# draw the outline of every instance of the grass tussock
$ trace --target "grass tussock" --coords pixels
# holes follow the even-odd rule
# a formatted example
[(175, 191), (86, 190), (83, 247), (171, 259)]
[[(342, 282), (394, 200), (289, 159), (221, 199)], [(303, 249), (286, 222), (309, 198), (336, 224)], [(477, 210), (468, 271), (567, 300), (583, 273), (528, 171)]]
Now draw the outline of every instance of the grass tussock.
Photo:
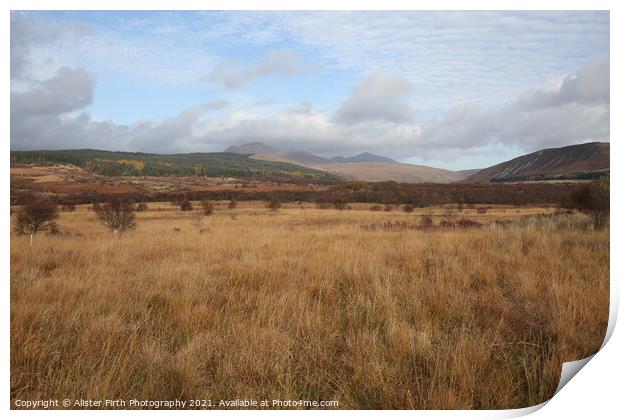
[[(302, 209), (290, 204), (275, 212), (258, 205), (238, 204), (233, 221), (223, 203), (204, 223), (204, 233), (198, 233), (186, 211), (157, 211), (155, 205), (136, 215), (137, 230), (114, 237), (95, 221), (95, 214), (84, 207), (59, 215), (58, 226), (66, 235), (38, 235), (30, 246), (28, 238), (11, 236), (11, 398), (29, 400), (55, 398), (224, 399), (228, 398), (338, 400), (341, 408), (493, 409), (529, 406), (550, 398), (558, 383), (562, 362), (586, 357), (599, 349), (606, 330), (609, 298), (609, 230), (578, 229), (579, 224), (515, 221), (506, 229), (489, 229), (490, 221), (510, 217), (504, 212), (465, 210), (468, 216), (486, 224), (481, 229), (363, 229), (362, 225), (396, 220), (418, 226), (422, 216), (407, 213)], [(572, 218), (579, 215), (549, 216)]]

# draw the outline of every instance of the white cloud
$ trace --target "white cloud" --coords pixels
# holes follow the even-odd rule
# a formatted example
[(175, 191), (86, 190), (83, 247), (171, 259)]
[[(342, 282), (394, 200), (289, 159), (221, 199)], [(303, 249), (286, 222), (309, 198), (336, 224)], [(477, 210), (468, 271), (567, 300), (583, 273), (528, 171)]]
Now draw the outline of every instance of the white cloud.
[[(580, 64), (581, 57), (608, 48), (609, 14), (575, 13), (362, 13), (225, 13), (208, 14), (209, 30), (205, 32), (201, 14), (193, 28), (171, 16), (166, 25), (155, 27), (150, 23), (130, 22), (140, 36), (128, 39), (112, 31), (94, 34), (87, 26), (36, 21), (18, 14), (11, 14), (11, 108), (11, 148), (22, 149), (92, 147), (119, 150), (161, 152), (222, 151), (228, 145), (258, 140), (281, 148), (302, 149), (326, 155), (351, 154), (368, 151), (399, 158), (414, 156), (445, 161), (506, 146), (528, 151), (594, 139), (609, 140), (609, 58), (605, 55)], [(197, 47), (215, 42), (246, 43), (270, 47), (287, 37), (293, 45), (316, 50), (327, 68), (346, 69), (351, 81), (350, 93), (333, 112), (313, 106), (309, 101), (293, 107), (288, 99), (273, 98), (272, 106), (259, 106), (253, 97), (246, 107), (220, 100), (192, 107), (160, 122), (146, 119), (126, 125), (94, 120), (84, 110), (93, 100), (95, 81), (84, 60), (155, 77), (197, 79), (219, 61), (207, 53), (196, 57)], [(305, 70), (300, 53), (279, 46), (250, 67), (223, 61), (208, 76), (212, 83), (235, 90), (257, 78), (267, 76), (288, 77)], [(429, 108), (442, 116), (416, 120), (413, 116)], [(189, 46), (174, 47), (179, 39), (186, 40)], [(45, 66), (49, 74), (32, 75)]]
[(95, 80), (91, 74), (82, 69), (61, 68), (52, 79), (41, 82), (32, 83), (29, 90), (11, 93), (11, 114), (16, 118), (27, 116), (44, 114), (49, 115), (58, 115), (84, 108), (92, 102)]
[(301, 57), (297, 52), (290, 50), (283, 50), (281, 51), (271, 51), (265, 54), (259, 62), (246, 68), (244, 68), (234, 61), (227, 61), (219, 63), (209, 75), (206, 79), (210, 82), (230, 89), (237, 89), (242, 85), (260, 77), (273, 75), (285, 78), (290, 76), (300, 71)]
[(352, 95), (344, 102), (336, 113), (335, 120), (344, 123), (355, 123), (373, 121), (384, 121), (396, 123), (404, 123), (412, 121), (413, 113), (407, 100), (413, 89), (412, 85), (406, 78), (386, 73), (374, 73), (362, 79), (354, 89)]

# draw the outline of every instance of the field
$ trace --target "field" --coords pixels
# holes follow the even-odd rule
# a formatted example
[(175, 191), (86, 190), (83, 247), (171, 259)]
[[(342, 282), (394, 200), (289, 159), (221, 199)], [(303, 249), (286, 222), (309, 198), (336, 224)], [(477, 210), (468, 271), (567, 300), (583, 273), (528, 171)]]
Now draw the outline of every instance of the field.
[(556, 213), (553, 208), (490, 206), (484, 212), (474, 208), (450, 212), (450, 217), (468, 218), (484, 224), (477, 229), (417, 228), (423, 215), (431, 215), (436, 225), (448, 212), (443, 208), (417, 209), (412, 213), (369, 210), (371, 204), (353, 204), (351, 210), (319, 209), (308, 203), (286, 203), (279, 211), (270, 211), (260, 202), (242, 202), (232, 211), (222, 202), (198, 225), (189, 212), (182, 212), (166, 203), (149, 203), (148, 211), (137, 213), (137, 230), (114, 237), (106, 231), (86, 204), (59, 216), (59, 235), (39, 234), (30, 247), (28, 237), (11, 235), (11, 400), (60, 399), (210, 399), (213, 403), (240, 398), (338, 401), (338, 408), (417, 409), (517, 408), (537, 404), (551, 397), (558, 383), (562, 362), (582, 358), (598, 351), (606, 331), (609, 296), (609, 229), (594, 230), (585, 214)]

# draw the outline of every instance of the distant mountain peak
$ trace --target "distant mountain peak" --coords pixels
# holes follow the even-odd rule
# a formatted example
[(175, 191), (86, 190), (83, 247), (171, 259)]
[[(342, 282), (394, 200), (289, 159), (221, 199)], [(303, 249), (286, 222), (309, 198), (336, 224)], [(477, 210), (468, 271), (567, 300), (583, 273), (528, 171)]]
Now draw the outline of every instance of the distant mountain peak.
[(250, 142), (252, 143), (247, 143), (237, 146), (238, 145), (233, 145), (229, 147), (225, 150), (226, 153), (245, 154), (251, 155), (256, 154), (269, 154), (276, 153), (277, 150), (261, 142)]
[(351, 157), (346, 158), (340, 156), (332, 158), (331, 161), (337, 163), (399, 163), (392, 159), (382, 156), (377, 155), (367, 152), (363, 152)]

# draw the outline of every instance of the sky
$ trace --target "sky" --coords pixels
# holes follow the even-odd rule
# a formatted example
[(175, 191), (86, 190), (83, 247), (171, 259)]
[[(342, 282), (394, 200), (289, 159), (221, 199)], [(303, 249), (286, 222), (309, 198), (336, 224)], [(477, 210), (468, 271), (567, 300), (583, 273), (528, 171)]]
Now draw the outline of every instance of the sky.
[(159, 153), (219, 152), (234, 144), (261, 142), (280, 149), (303, 150), (327, 157), (371, 152), (406, 162), (456, 170), (486, 167), (539, 149), (593, 141), (609, 141), (610, 108), (609, 13), (605, 11), (546, 12), (412, 11), (291, 12), (195, 11), (163, 12), (146, 11), (30, 12), (12, 11), (11, 16), (11, 150), (88, 148)]

